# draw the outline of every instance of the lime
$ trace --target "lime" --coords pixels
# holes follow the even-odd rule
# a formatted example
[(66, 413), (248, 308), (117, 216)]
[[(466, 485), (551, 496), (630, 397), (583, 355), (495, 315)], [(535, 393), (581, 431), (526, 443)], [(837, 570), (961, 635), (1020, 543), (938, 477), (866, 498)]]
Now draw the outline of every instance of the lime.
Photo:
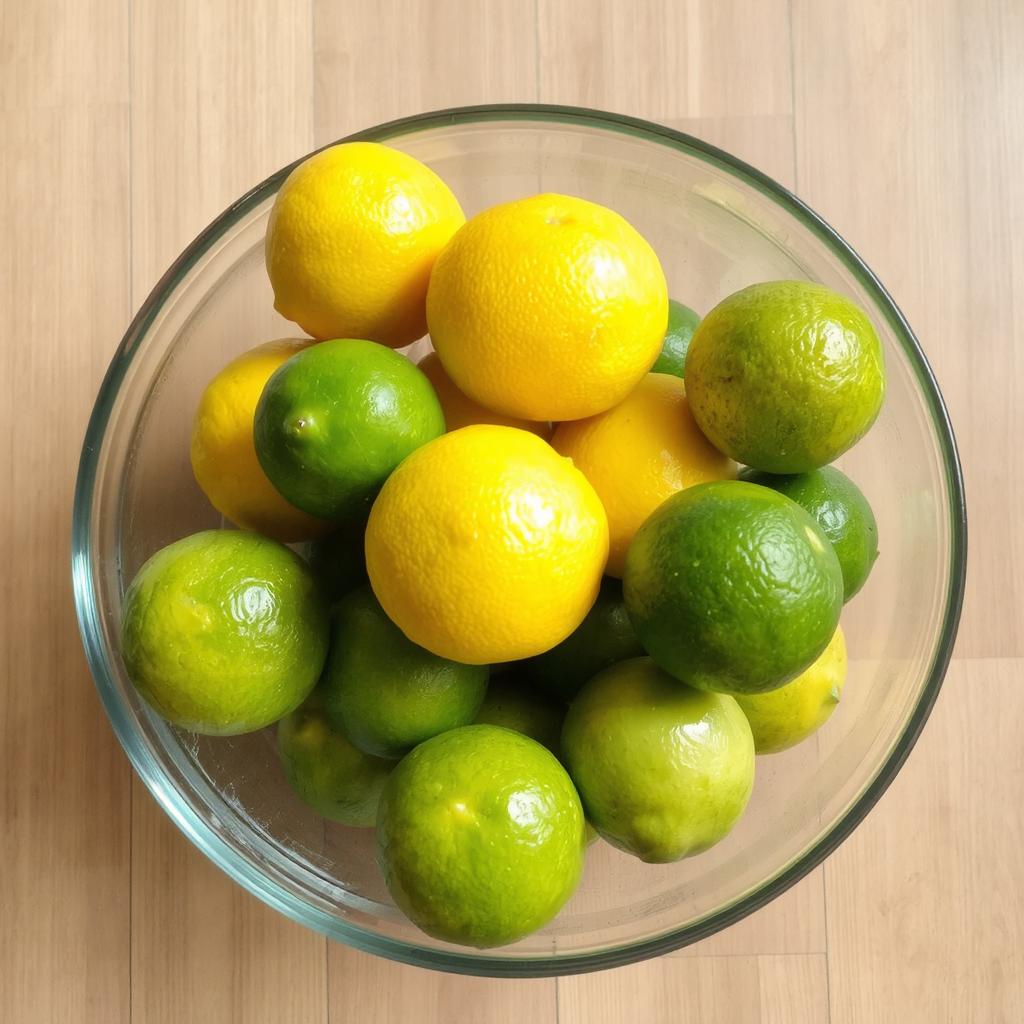
[(365, 521), (358, 520), (344, 524), (323, 539), (313, 541), (307, 546), (306, 553), (307, 560), (323, 595), (330, 605), (341, 597), (367, 582), (364, 549)]
[(343, 597), (333, 609), (330, 652), (324, 670), (322, 684), (325, 705), (330, 715), (359, 749), (379, 757), (398, 758), (419, 743), (439, 733), (473, 722), (486, 692), (489, 667), (465, 665), (434, 655), (408, 640), (384, 613), (368, 586)]
[(650, 372), (670, 374), (680, 378), (684, 378), (684, 366), (687, 352), (694, 332), (700, 321), (700, 316), (692, 309), (670, 298), (668, 324), (661, 351)]
[(122, 655), (130, 678), (146, 701), (168, 721), (196, 732), (213, 735), (232, 735), (258, 730), (280, 719), (299, 705), (314, 686), (324, 662), (328, 640), (328, 615), (307, 565), (284, 545), (250, 532), (210, 530), (184, 538), (160, 550), (144, 564), (123, 596)]
[(743, 471), (742, 479), (775, 489), (795, 501), (815, 519), (832, 544), (839, 561), (844, 580), (844, 601), (848, 601), (863, 587), (878, 555), (878, 528), (872, 509), (857, 485), (839, 470), (833, 467), (824, 467), (804, 474), (774, 475), (752, 470)]
[(863, 436), (879, 414), (885, 391), (885, 374), (882, 348), (869, 318), (853, 302), (825, 287), (805, 281), (782, 281), (752, 285), (726, 298), (701, 321), (694, 334), (685, 365), (687, 396), (695, 420), (714, 445), (739, 462), (772, 473), (801, 473), (829, 463)]
[(615, 578), (603, 577), (596, 601), (578, 628), (563, 641), (546, 652), (523, 663), (523, 671), (540, 689), (565, 702), (571, 701), (582, 685), (592, 676), (615, 662), (644, 653), (631, 624), (623, 602), (621, 582)]
[(663, 671), (649, 658), (635, 658), (616, 664), (588, 681), (571, 705), (563, 727), (562, 742), (566, 764), (580, 794), (587, 818), (608, 842), (649, 862), (666, 863), (702, 852), (723, 838), (741, 816), (751, 793), (754, 776), (754, 743), (747, 722), (734, 697), (689, 688)]
[(729, 693), (763, 692), (794, 678), (822, 652), (838, 625), (843, 595), (842, 574), (833, 548), (813, 518), (793, 501), (770, 489), (739, 480), (696, 485), (671, 497), (652, 514), (639, 531), (628, 553), (624, 586), (625, 604), (642, 645), (658, 664), (679, 679), (699, 688)]
[(386, 785), (378, 812), (378, 858), (389, 890), (398, 907), (427, 934), (447, 941), (484, 948), (510, 943), (550, 922), (576, 889), (584, 861), (584, 820), (579, 798), (568, 775), (555, 756), (531, 738), (493, 725), (473, 725), (443, 733), (418, 746), (397, 765)]
[(320, 691), (315, 689), (303, 704), (279, 723), (277, 731), (278, 746), (287, 779), (303, 801), (321, 815), (351, 827), (371, 827), (375, 824), (380, 796), (387, 778), (394, 766), (393, 762), (366, 754), (355, 747), (332, 721), (324, 709)]
[(839, 701), (845, 681), (847, 662), (845, 642), (842, 628), (838, 627), (831, 641), (817, 660), (794, 680), (770, 692), (759, 694), (737, 695), (736, 699), (751, 726), (757, 754), (767, 754), (788, 749), (811, 735), (828, 720)]
[(475, 719), (477, 723), (501, 726), (523, 734), (540, 743), (559, 757), (559, 743), (565, 709), (531, 688), (526, 680), (513, 674), (491, 679), (485, 698)]
[(255, 450), (265, 474), (286, 499), (309, 514), (332, 520), (366, 517), (370, 504), (386, 478), (407, 454), (446, 431), (442, 410), (428, 379), (408, 360), (381, 344), (362, 340), (338, 339), (315, 345), (290, 358), (268, 380), (256, 409), (254, 427)]

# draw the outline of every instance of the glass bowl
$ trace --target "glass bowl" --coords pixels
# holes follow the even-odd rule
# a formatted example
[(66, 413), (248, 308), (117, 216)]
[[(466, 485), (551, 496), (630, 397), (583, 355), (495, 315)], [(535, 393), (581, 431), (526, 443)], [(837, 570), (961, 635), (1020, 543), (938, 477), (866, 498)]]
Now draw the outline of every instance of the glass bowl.
[[(185, 534), (221, 523), (193, 480), (188, 457), (190, 421), (203, 386), (229, 359), (261, 341), (300, 333), (275, 313), (263, 263), (263, 235), (274, 195), (290, 169), (284, 168), (237, 201), (191, 244), (152, 291), (120, 344), (96, 400), (81, 459), (73, 522), (73, 585), (83, 641), (106, 711), (135, 769), (163, 808), (198, 847), (242, 886), (290, 917), (354, 947), (421, 966), (474, 974), (517, 976), (555, 975), (615, 966), (663, 953), (719, 931), (774, 898), (825, 858), (858, 824), (895, 776), (920, 732), (940, 687), (957, 629), (965, 571), (966, 512), (954, 439), (936, 382), (908, 325), (878, 280), (843, 240), (793, 195), (747, 165), (696, 139), (624, 116), (544, 106), (490, 106), (437, 112), (385, 124), (351, 137), (386, 142), (426, 162), (450, 184), (469, 215), (497, 202), (546, 190), (579, 195), (619, 210), (647, 237), (661, 257), (673, 296), (702, 311), (749, 282), (786, 278), (817, 280), (853, 298), (869, 313), (885, 345), (889, 376), (888, 399), (874, 430), (839, 463), (864, 489), (880, 522), (881, 554), (871, 579), (842, 615), (852, 662), (843, 702), (819, 735), (786, 753), (759, 759), (750, 808), (736, 829), (713, 850), (673, 865), (648, 866), (600, 842), (592, 846), (580, 890), (553, 923), (515, 945), (483, 953), (433, 941), (394, 910), (375, 865), (373, 832), (326, 824), (293, 795), (282, 776), (270, 731), (229, 739), (199, 737), (170, 727), (141, 704), (125, 673), (118, 645), (123, 589), (149, 554)], [(407, 350), (415, 358), (430, 346), (426, 339)]]

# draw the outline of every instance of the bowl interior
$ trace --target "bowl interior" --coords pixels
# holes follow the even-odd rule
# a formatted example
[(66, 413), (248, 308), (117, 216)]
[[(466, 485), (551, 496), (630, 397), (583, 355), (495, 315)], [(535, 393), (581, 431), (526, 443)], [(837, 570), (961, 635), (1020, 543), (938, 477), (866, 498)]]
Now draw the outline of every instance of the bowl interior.
[[(372, 832), (326, 824), (293, 796), (279, 769), (271, 731), (232, 739), (208, 739), (170, 729), (142, 705), (124, 674), (118, 646), (121, 594), (140, 564), (159, 547), (192, 531), (221, 524), (192, 478), (187, 454), (191, 417), (205, 383), (227, 360), (262, 341), (302, 333), (275, 313), (261, 253), (266, 220), (281, 174), (248, 195), (204, 234), (164, 279), (130, 331), (99, 400), (84, 455), (76, 517), (75, 583), (86, 646), (110, 716), (139, 773), (185, 832), (234, 877), (275, 906), (334, 937), (390, 956), (449, 969), (491, 973), (553, 973), (621, 962), (660, 951), (712, 932), (768, 898), (816, 862), (861, 816), (889, 780), (918, 732), (939, 684), (955, 628), (962, 574), (961, 496), (952, 442), (934, 384), (900, 317), (859, 261), (809, 213), (757, 174), (692, 140), (637, 123), (585, 114), (524, 109), (468, 112), (416, 119), (366, 133), (423, 159), (451, 185), (469, 214), (500, 201), (544, 190), (576, 194), (616, 208), (647, 237), (661, 257), (672, 295), (703, 313), (728, 293), (752, 282), (783, 278), (815, 279), (848, 295), (868, 310), (885, 344), (890, 389), (882, 415), (869, 435), (838, 464), (862, 486), (878, 517), (882, 553), (870, 581), (842, 615), (850, 654), (850, 675), (841, 706), (818, 736), (789, 752), (758, 760), (756, 787), (746, 815), (731, 835), (711, 851), (674, 865), (647, 866), (599, 842), (591, 849), (583, 882), (570, 904), (548, 928), (508, 948), (480, 955), (432, 941), (408, 924), (392, 907), (376, 867)], [(430, 347), (426, 338), (406, 351), (414, 359)]]

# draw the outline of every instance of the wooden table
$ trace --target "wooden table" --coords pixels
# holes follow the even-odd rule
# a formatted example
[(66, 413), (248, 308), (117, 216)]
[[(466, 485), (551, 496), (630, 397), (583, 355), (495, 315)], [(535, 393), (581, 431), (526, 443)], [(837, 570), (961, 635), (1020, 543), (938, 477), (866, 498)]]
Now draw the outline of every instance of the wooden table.
[[(0, 703), (0, 1017), (12, 1022), (344, 1022), (388, 1020), (456, 1024), (626, 1022), (988, 1022), (1024, 1020), (1024, 768), (1023, 489), (1021, 324), (1024, 319), (1024, 4), (1019, 0), (539, 0), (163, 0), (40, 0), (4, 6), (0, 15), (0, 295), (3, 438), (0, 442), (0, 653), (4, 670)], [(725, 146), (794, 188), (853, 242), (901, 302), (939, 375), (959, 437), (973, 516), (969, 596), (955, 660), (927, 733), (884, 800), (836, 855), (775, 904), (712, 940), (653, 962), (589, 977), (514, 983), (461, 979), (400, 967), (332, 945), (271, 911), (228, 881), (181, 837), (133, 776), (106, 722), (84, 664), (69, 592), (68, 539), (72, 485), (84, 426), (100, 377), (129, 318), (171, 258), (236, 195), (294, 157), (353, 130), (422, 109), (499, 100), (546, 101), (606, 108), (659, 120)]]

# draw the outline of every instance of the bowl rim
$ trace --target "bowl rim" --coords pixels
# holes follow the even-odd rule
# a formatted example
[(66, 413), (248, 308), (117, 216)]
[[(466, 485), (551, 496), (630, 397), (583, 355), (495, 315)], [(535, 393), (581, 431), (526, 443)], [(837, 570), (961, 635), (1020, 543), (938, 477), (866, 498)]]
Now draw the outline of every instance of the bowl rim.
[(785, 210), (826, 244), (864, 288), (887, 321), (915, 373), (940, 445), (950, 517), (950, 572), (942, 624), (925, 685), (901, 733), (870, 784), (817, 842), (782, 870), (750, 892), (688, 924), (639, 941), (578, 953), (518, 956), (440, 949), (383, 936), (331, 915), (288, 890), (242, 858), (165, 784), (158, 764), (137, 740), (130, 715), (118, 696), (104, 642), (92, 586), (92, 513), (98, 460), (118, 391), (133, 357), (159, 310), (190, 269), (239, 218), (265, 200), (309, 153), (274, 173), (236, 200), (192, 241), (155, 285), (132, 320), (115, 353), (101, 385), (84, 437), (73, 503), (71, 562), (73, 591), (79, 628), (91, 673), (116, 734), (137, 774), (169, 817), (202, 852), (244, 888), (290, 918), (358, 949), (412, 965), (465, 974), (502, 977), (541, 977), (574, 974), (625, 965), (669, 952), (711, 935), (764, 906), (815, 868), (853, 832), (892, 782), (919, 737), (937, 697), (951, 657), (961, 614), (966, 576), (967, 522), (963, 477), (949, 416), (932, 370), (908, 322), (888, 292), (850, 245), (793, 193), (747, 163), (693, 136), (643, 119), (586, 108), (547, 104), (503, 103), (448, 108), (396, 119), (350, 134), (336, 142), (367, 141), (384, 142), (425, 129), (449, 125), (512, 121), (535, 121), (601, 128), (686, 152), (737, 177)]

